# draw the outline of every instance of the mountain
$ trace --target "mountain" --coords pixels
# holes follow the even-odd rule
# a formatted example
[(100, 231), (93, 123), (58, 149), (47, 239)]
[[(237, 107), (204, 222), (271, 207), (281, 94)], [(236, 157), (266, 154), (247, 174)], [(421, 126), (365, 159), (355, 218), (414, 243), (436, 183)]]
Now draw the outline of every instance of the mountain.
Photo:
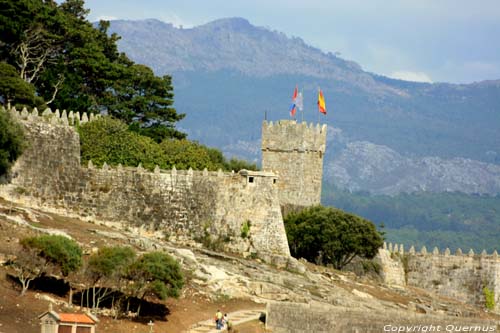
[[(156, 74), (172, 74), (175, 90), (175, 105), (177, 110), (188, 115), (180, 124), (191, 139), (222, 148), (224, 152), (259, 161), (261, 123), (263, 119), (274, 120), (287, 118), (292, 91), (296, 84), (303, 90), (305, 111), (297, 119), (312, 122), (326, 122), (329, 126), (327, 152), (325, 156), (325, 181), (345, 188), (385, 194), (393, 194), (423, 190), (491, 194), (499, 193), (500, 135), (500, 80), (457, 85), (445, 83), (430, 84), (401, 81), (366, 72), (357, 64), (310, 46), (300, 39), (253, 25), (241, 18), (222, 19), (189, 29), (181, 29), (157, 20), (129, 21), (112, 21), (110, 31), (122, 36), (118, 47), (135, 61), (152, 67)], [(315, 105), (318, 86), (322, 89), (326, 97), (328, 116), (319, 118)]]

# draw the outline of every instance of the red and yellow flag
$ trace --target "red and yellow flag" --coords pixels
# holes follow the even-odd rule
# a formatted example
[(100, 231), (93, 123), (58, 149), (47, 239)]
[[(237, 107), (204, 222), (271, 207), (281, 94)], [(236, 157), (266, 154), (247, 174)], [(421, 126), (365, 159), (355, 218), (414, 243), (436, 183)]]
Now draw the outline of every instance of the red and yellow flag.
[(320, 88), (319, 90), (318, 97), (317, 105), (318, 103), (318, 108), (319, 112), (325, 114), (325, 116), (327, 112), (326, 110), (326, 106), (324, 97), (322, 92)]

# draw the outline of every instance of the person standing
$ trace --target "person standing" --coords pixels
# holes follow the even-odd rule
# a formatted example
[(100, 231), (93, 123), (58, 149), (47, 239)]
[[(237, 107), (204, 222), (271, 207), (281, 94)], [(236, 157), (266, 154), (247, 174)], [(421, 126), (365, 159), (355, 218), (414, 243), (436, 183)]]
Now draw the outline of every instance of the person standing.
[(219, 311), (221, 310), (217, 310), (216, 315), (215, 313), (216, 329), (220, 330), (221, 328), (222, 330), (222, 324), (223, 316), (222, 312)]

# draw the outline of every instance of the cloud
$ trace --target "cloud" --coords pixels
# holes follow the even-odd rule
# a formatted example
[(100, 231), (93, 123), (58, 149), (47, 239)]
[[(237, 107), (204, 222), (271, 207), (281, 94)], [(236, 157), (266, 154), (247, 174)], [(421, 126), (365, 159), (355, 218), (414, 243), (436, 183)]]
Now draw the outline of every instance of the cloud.
[(195, 25), (194, 24), (183, 19), (178, 15), (174, 13), (169, 13), (165, 14), (162, 14), (159, 19), (167, 23), (171, 23), (174, 27), (181, 28), (179, 27), (187, 28), (191, 28)]
[(118, 18), (114, 16), (100, 15), (102, 16), (98, 16), (96, 20), (97, 21), (103, 20), (107, 21), (118, 20)]
[(396, 79), (408, 81), (432, 83), (433, 82), (430, 77), (430, 76), (423, 72), (405, 71), (396, 71), (389, 75), (389, 77)]

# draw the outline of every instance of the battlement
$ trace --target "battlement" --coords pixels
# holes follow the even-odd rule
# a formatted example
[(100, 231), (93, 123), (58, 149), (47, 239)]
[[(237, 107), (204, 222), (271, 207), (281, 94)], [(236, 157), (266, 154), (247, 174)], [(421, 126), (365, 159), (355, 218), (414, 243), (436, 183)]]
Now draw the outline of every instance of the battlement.
[(175, 166), (171, 169), (161, 169), (157, 164), (152, 172), (144, 168), (140, 164), (136, 167), (124, 167), (120, 164), (116, 166), (109, 166), (106, 162), (99, 168), (94, 165), (90, 159), (87, 165), (87, 170), (94, 170), (104, 172), (120, 174), (121, 173), (131, 173), (167, 176), (174, 180), (177, 177), (185, 179), (203, 178), (209, 180), (219, 181), (224, 178), (238, 181), (244, 184), (254, 185), (258, 186), (263, 185), (268, 185), (272, 186), (277, 183), (278, 176), (270, 172), (254, 171), (243, 169), (237, 172), (233, 170), (231, 172), (219, 170), (217, 171), (210, 171), (206, 168), (203, 170), (193, 170), (191, 167), (187, 170), (177, 170)]
[(294, 120), (280, 120), (276, 122), (269, 121), (271, 122), (264, 121), (262, 127), (262, 151), (273, 151), (284, 152), (288, 151), (311, 152), (319, 152), (324, 153), (326, 148), (326, 133), (327, 125), (314, 124), (312, 123), (308, 124), (305, 122), (299, 123)]
[(407, 254), (417, 256), (434, 256), (436, 257), (441, 256), (445, 257), (454, 256), (459, 257), (482, 258), (487, 258), (497, 260), (498, 258), (498, 252), (495, 250), (489, 255), (485, 249), (479, 254), (477, 254), (471, 249), (466, 253), (459, 248), (458, 248), (453, 255), (448, 247), (444, 251), (440, 251), (436, 246), (430, 253), (424, 245), (418, 252), (413, 245), (409, 248), (408, 252), (406, 252), (403, 244), (399, 244), (388, 243), (384, 242), (383, 249), (387, 251), (392, 254)]
[(16, 108), (12, 107), (8, 110), (7, 110), (2, 106), (3, 111), (8, 111), (18, 119), (25, 121), (34, 122), (46, 122), (55, 125), (66, 125), (71, 126), (92, 121), (100, 117), (100, 115), (95, 115), (91, 112), (89, 115), (85, 112), (81, 113), (77, 112), (69, 111), (69, 114), (65, 109), (61, 112), (57, 108), (54, 112), (49, 108), (45, 109), (41, 114), (35, 106), (30, 113), (25, 106), (21, 111), (16, 110)]

